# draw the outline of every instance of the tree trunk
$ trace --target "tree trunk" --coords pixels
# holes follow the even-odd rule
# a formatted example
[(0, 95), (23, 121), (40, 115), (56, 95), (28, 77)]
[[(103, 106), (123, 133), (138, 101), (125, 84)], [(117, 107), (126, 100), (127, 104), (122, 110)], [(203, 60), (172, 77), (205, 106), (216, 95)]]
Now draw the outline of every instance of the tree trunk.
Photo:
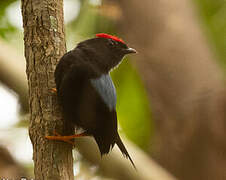
[(73, 170), (72, 147), (71, 145), (61, 142), (50, 141), (45, 139), (45, 135), (51, 135), (55, 129), (58, 133), (62, 133), (63, 125), (62, 116), (55, 95), (51, 94), (50, 89), (55, 87), (54, 79), (53, 76), (56, 64), (59, 59), (65, 52), (65, 44), (63, 20), (63, 0), (22, 0), (22, 9), (24, 33), (25, 51), (25, 56), (27, 64), (26, 69), (28, 81), (29, 91), (30, 123), (29, 132), (33, 147), (34, 172), (36, 180), (52, 179), (57, 180), (73, 180)]

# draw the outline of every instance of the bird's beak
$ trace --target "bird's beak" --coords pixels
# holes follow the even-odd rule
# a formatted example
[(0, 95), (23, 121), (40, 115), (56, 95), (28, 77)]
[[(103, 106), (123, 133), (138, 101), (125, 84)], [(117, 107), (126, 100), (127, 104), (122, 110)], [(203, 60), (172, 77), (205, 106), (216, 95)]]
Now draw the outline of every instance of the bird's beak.
[(125, 54), (136, 53), (138, 52), (134, 49), (132, 48), (128, 48), (124, 50)]

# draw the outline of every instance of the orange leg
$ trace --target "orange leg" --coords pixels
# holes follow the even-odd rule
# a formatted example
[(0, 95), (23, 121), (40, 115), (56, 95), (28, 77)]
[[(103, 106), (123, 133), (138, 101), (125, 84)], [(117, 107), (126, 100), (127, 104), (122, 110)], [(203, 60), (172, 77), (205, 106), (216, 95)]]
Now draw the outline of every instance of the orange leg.
[(56, 136), (46, 136), (44, 137), (50, 140), (57, 140), (66, 142), (70, 144), (74, 145), (74, 142), (72, 141), (71, 140), (75, 138), (80, 137), (88, 136), (88, 134), (84, 132), (85, 133), (71, 135), (67, 136), (62, 136), (56, 132), (54, 132), (54, 135)]

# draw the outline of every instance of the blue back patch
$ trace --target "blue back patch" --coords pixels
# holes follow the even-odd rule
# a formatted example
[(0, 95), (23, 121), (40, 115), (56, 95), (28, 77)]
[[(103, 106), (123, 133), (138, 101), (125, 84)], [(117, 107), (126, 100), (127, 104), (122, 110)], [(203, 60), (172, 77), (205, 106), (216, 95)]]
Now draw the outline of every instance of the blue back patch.
[(110, 76), (108, 75), (110, 74), (105, 74), (100, 77), (96, 79), (91, 79), (91, 85), (96, 89), (98, 93), (109, 108), (110, 110), (114, 110), (116, 107), (116, 91), (114, 85)]

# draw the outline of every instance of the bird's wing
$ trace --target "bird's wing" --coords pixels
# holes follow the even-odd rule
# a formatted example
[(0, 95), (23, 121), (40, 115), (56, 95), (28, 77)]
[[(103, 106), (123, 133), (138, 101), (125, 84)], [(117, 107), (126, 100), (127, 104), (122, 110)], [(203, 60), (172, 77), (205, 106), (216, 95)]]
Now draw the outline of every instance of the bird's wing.
[(91, 84), (95, 89), (98, 93), (104, 102), (108, 107), (111, 111), (116, 109), (116, 91), (113, 83), (110, 76), (108, 74), (104, 74), (98, 78), (92, 79), (90, 79), (91, 83)]

